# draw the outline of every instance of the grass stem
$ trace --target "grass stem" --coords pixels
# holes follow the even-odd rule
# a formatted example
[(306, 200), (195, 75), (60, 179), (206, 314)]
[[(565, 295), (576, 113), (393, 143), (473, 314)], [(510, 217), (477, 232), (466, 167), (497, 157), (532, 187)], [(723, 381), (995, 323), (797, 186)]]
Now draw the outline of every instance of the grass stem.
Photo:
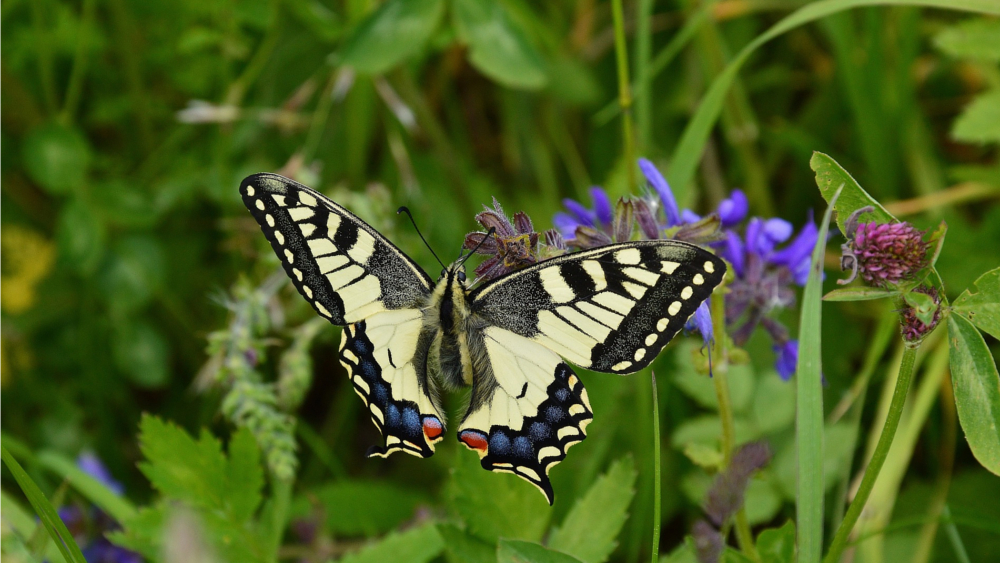
[(826, 557), (823, 563), (834, 563), (838, 561), (847, 545), (848, 538), (866, 503), (887, 456), (900, 420), (913, 373), (918, 347), (907, 346), (904, 351), (895, 388), (890, 405), (888, 415), (872, 457), (865, 471), (857, 493), (850, 505), (843, 520), (838, 528)]
[(635, 153), (635, 141), (632, 129), (632, 106), (633, 102), (630, 83), (623, 11), (623, 0), (612, 0), (612, 12), (614, 25), (616, 58), (619, 94), (619, 101), (622, 111), (622, 129), (624, 153), (626, 164), (628, 191), (636, 190)]
[(637, 19), (635, 61), (636, 76), (635, 83), (635, 115), (637, 123), (637, 129), (636, 144), (639, 151), (648, 154), (650, 147), (652, 132), (651, 99), (651, 82), (650, 67), (652, 39), (652, 24), (653, 0), (639, 0), (637, 7)]
[(651, 372), (653, 424), (653, 479), (654, 502), (653, 513), (653, 533), (651, 562), (655, 563), (659, 562), (659, 547), (661, 527), (661, 466), (658, 395), (656, 383), (655, 372)]

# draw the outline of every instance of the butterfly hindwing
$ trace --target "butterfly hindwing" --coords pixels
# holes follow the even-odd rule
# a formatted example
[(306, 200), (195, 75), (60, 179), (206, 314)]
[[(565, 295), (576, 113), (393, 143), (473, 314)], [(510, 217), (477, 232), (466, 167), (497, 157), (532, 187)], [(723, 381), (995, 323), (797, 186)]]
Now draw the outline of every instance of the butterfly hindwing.
[(431, 281), (419, 267), (369, 225), (318, 192), (291, 180), (275, 174), (256, 174), (245, 179), (240, 187), (243, 201), (257, 221), (295, 286), (320, 315), (337, 325), (353, 323), (379, 312), (416, 306), (431, 290)]
[(480, 455), (482, 467), (492, 471), (515, 473), (539, 488), (551, 504), (553, 500), (553, 491), (548, 475), (550, 468), (565, 458), (568, 448), (586, 438), (586, 428), (593, 416), (588, 397), (581, 381), (556, 353), (533, 341), (498, 327), (487, 327), (472, 337), (487, 359), (473, 384), (470, 407), (458, 431), (459, 440)]
[(694, 245), (677, 241), (655, 240), (615, 244), (548, 260), (485, 284), (471, 294), (472, 310), (491, 323), (537, 342), (577, 365), (596, 371), (624, 374), (636, 372), (649, 364), (721, 281), (725, 273), (725, 263), (713, 254)]
[(444, 425), (426, 369), (427, 340), (433, 336), (423, 329), (422, 312), (418, 309), (403, 309), (376, 314), (358, 323), (345, 327), (341, 341), (341, 362), (351, 377), (355, 390), (365, 403), (376, 425), (385, 438), (385, 446), (372, 446), (368, 452), (369, 456), (385, 457), (396, 451), (402, 451), (420, 457), (428, 457), (433, 454), (435, 444), (443, 438)]

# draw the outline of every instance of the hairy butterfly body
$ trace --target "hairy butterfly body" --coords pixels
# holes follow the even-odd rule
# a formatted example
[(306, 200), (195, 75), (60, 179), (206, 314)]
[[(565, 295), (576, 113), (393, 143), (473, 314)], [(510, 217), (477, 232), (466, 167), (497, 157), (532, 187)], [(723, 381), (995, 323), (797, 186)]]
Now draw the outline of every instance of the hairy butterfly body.
[(242, 199), (260, 225), (297, 289), (322, 317), (344, 328), (340, 351), (341, 361), (386, 442), (369, 450), (368, 456), (386, 456), (397, 451), (428, 458), (445, 433), (438, 390), (471, 386), (470, 406), (458, 424), (458, 440), (479, 454), (484, 469), (517, 474), (539, 488), (550, 503), (554, 500), (547, 472), (564, 458), (569, 447), (583, 440), (593, 415), (584, 385), (564, 360), (594, 371), (629, 374), (647, 366), (721, 281), (726, 269), (723, 260), (694, 245), (665, 239), (620, 243), (550, 259), (472, 288), (459, 261), (451, 264), (435, 282), (407, 256), (366, 223), (316, 191), (276, 174), (255, 174), (241, 182)]

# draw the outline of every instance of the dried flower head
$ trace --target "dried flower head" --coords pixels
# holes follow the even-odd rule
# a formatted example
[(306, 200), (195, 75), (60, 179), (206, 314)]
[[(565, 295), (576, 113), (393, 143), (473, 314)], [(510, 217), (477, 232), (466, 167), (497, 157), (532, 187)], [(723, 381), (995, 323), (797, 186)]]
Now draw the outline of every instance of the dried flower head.
[[(490, 256), (474, 270), (479, 278), (492, 279), (535, 263), (539, 260), (539, 246), (540, 234), (535, 232), (531, 219), (523, 212), (514, 213), (513, 221), (507, 217), (498, 201), (493, 198), (493, 209), (484, 206), (485, 210), (477, 215), (476, 219), (487, 231), (492, 228), (494, 232), (492, 236), (485, 232), (473, 232), (466, 235), (463, 248), (468, 250), (476, 249), (476, 253)], [(545, 234), (545, 239), (559, 244), (562, 238), (554, 232)]]
[(917, 306), (907, 303), (900, 313), (900, 317), (902, 336), (906, 342), (913, 343), (920, 341), (936, 327), (940, 321), (941, 316), (940, 295), (936, 288), (929, 286), (920, 286), (912, 291), (930, 297), (922, 300), (926, 302), (921, 306)]
[(868, 284), (875, 287), (885, 287), (912, 279), (927, 265), (927, 257), (928, 243), (923, 240), (924, 233), (906, 222), (880, 224), (875, 222), (865, 223), (857, 223), (860, 215), (872, 211), (872, 207), (868, 206), (855, 211), (845, 224), (846, 234), (849, 241), (842, 246), (843, 253), (841, 264), (843, 270), (851, 270), (851, 275), (845, 280), (838, 281), (841, 285), (849, 283), (859, 276)]

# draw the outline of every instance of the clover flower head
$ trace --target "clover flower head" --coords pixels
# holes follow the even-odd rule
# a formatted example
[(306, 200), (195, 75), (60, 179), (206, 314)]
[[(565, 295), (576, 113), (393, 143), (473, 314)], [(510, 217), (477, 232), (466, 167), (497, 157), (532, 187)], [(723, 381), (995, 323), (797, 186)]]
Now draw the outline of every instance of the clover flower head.
[(863, 214), (874, 210), (870, 205), (855, 211), (845, 224), (846, 235), (849, 240), (842, 247), (843, 253), (841, 265), (844, 270), (851, 269), (851, 276), (837, 283), (845, 284), (849, 283), (859, 276), (869, 285), (883, 288), (913, 279), (920, 270), (927, 266), (927, 252), (929, 244), (923, 240), (924, 232), (917, 229), (908, 222), (888, 223), (881, 224), (874, 222), (858, 223), (857, 219)]

